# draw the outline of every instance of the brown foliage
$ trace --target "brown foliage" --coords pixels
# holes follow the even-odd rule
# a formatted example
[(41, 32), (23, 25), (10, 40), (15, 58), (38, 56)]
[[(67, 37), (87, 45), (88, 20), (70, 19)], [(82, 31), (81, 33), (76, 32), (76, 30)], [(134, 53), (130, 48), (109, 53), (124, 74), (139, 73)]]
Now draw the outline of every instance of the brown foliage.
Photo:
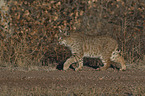
[(77, 0), (13, 0), (11, 1), (7, 0), (7, 7), (10, 9), (5, 11), (2, 8), (0, 11), (0, 15), (4, 20), (0, 19), (0, 46), (1, 44), (0, 51), (0, 57), (2, 61), (10, 62), (18, 65), (21, 63), (25, 65), (30, 64), (36, 64), (42, 65), (43, 61), (45, 66), (47, 63), (58, 62), (66, 60), (67, 57), (71, 55), (67, 48), (62, 46), (58, 45), (56, 38), (53, 36), (59, 32), (58, 28), (59, 29), (70, 32), (77, 31), (83, 34), (90, 34), (105, 35), (109, 35), (118, 40), (120, 47), (123, 51), (123, 55), (125, 56), (127, 60), (131, 62), (141, 59), (145, 51), (144, 47), (145, 42), (144, 17), (145, 15), (144, 10), (145, 6), (145, 2), (141, 0), (135, 1), (137, 0), (131, 0), (127, 1), (123, 0), (81, 0), (83, 1)]

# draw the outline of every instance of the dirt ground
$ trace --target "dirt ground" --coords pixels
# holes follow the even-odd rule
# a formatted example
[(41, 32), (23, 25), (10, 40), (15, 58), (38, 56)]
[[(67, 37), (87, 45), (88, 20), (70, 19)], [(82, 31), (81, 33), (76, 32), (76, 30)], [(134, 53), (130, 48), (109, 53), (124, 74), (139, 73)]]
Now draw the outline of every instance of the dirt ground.
[(49, 93), (50, 94), (45, 94), (45, 96), (58, 96), (56, 95), (65, 96), (85, 96), (89, 95), (96, 96), (106, 96), (110, 95), (117, 96), (115, 95), (124, 96), (135, 96), (133, 95), (145, 96), (145, 71), (141, 70), (127, 69), (129, 70), (124, 71), (120, 71), (112, 69), (111, 68), (105, 71), (97, 71), (94, 69), (86, 66), (82, 68), (84, 69), (83, 70), (76, 72), (74, 70), (70, 69), (66, 71), (59, 70), (47, 71), (43, 71), (38, 70), (25, 72), (26, 71), (10, 70), (0, 70), (0, 92), (4, 91), (3, 87), (7, 85), (7, 90), (10, 90), (14, 88), (21, 88), (25, 90), (29, 90), (29, 89), (37, 87), (38, 88), (42, 88), (39, 94), (40, 95), (34, 94), (37, 96), (41, 95), (40, 94), (43, 89), (47, 89), (47, 93)]

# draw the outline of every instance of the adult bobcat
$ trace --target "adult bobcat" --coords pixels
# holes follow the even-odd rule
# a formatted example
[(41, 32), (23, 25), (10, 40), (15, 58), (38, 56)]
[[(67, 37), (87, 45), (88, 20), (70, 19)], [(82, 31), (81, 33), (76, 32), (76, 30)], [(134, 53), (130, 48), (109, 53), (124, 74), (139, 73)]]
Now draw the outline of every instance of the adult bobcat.
[(59, 43), (68, 47), (71, 51), (73, 55), (69, 58), (68, 58), (64, 64), (63, 69), (63, 70), (67, 70), (71, 64), (77, 62), (79, 64), (78, 68), (75, 69), (76, 71), (82, 68), (83, 66), (83, 57), (98, 58), (100, 58), (104, 64), (105, 65), (97, 70), (104, 70), (108, 69), (109, 66), (110, 68), (110, 64), (112, 61), (120, 63), (122, 68), (119, 70), (126, 70), (126, 66), (123, 57), (119, 55), (119, 51), (117, 51), (118, 47), (118, 45), (117, 41), (109, 37), (105, 36), (96, 36), (83, 34), (75, 33), (71, 33), (70, 35), (66, 35), (66, 33), (61, 32), (57, 35)]

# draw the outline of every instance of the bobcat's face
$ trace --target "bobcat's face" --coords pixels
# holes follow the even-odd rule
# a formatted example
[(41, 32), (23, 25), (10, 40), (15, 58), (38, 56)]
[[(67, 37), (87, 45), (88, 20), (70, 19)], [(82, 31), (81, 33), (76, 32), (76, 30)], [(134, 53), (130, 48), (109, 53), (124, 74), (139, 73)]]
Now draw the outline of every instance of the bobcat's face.
[(69, 43), (71, 40), (70, 41), (70, 37), (67, 33), (59, 32), (61, 33), (57, 34), (57, 36), (56, 36), (60, 45), (64, 45), (65, 46), (69, 45)]
[(59, 39), (58, 40), (60, 45), (63, 45), (67, 46), (67, 43), (68, 39), (67, 41), (68, 37), (66, 36), (61, 36), (57, 38)]

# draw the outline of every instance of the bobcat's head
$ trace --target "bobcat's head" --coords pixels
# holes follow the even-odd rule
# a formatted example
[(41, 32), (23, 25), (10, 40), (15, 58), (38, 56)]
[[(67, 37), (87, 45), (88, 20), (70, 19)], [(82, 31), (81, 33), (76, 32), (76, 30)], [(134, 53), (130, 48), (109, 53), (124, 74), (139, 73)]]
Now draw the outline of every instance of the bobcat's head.
[(68, 39), (69, 35), (67, 32), (63, 32), (60, 30), (59, 29), (60, 32), (54, 36), (57, 38), (60, 45), (63, 45), (67, 46), (69, 41), (69, 37)]

